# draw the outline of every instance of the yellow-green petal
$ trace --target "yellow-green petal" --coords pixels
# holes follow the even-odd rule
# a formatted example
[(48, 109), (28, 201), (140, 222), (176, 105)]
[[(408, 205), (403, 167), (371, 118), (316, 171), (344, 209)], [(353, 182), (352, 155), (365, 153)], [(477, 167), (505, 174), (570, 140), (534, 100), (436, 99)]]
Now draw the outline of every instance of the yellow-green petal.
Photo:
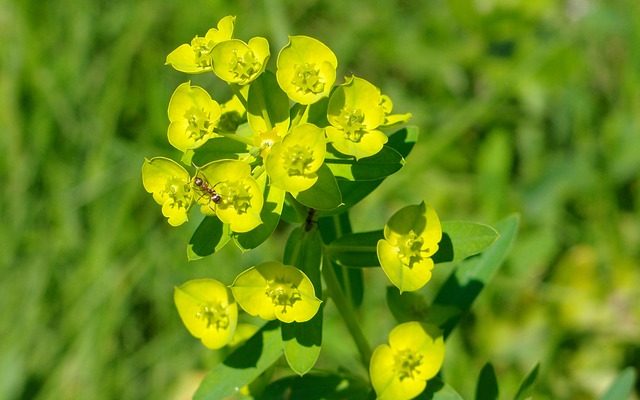
[(162, 206), (162, 212), (172, 226), (176, 226), (180, 225), (188, 220), (187, 213), (191, 205), (193, 195), (190, 183), (190, 177), (187, 171), (177, 163), (172, 160), (162, 157), (156, 157), (149, 160), (145, 160), (142, 167), (142, 177), (143, 185), (146, 191), (152, 194), (155, 201)]
[(238, 314), (237, 305), (233, 299), (227, 287), (218, 281), (211, 279), (195, 279), (187, 282), (174, 290), (174, 301), (178, 310), (180, 317), (188, 331), (195, 337), (200, 339), (205, 346), (211, 349), (218, 349), (228, 344), (231, 340), (236, 329)]
[(424, 258), (409, 265), (401, 261), (398, 255), (398, 248), (393, 246), (386, 240), (380, 240), (377, 245), (377, 250), (382, 269), (389, 279), (401, 292), (418, 290), (428, 283), (432, 276), (432, 271), (434, 264), (432, 258)]
[(338, 62), (334, 53), (324, 44), (316, 39), (306, 36), (289, 36), (289, 42), (280, 52), (278, 56), (276, 76), (279, 84), (283, 91), (294, 101), (301, 104), (312, 104), (324, 97), (328, 96), (335, 81)]
[(348, 132), (339, 129), (329, 125), (325, 130), (327, 136), (327, 140), (332, 143), (333, 147), (340, 152), (346, 155), (351, 155), (358, 159), (371, 156), (377, 154), (388, 140), (388, 137), (382, 132), (377, 130), (364, 132), (358, 141), (352, 140)]
[(205, 37), (196, 36), (189, 44), (182, 44), (168, 55), (166, 59), (166, 64), (171, 66), (175, 69), (182, 72), (195, 74), (207, 72), (212, 70), (211, 51), (216, 44), (222, 41), (231, 39), (233, 32), (235, 17), (231, 16), (226, 16), (218, 22), (217, 28), (212, 28), (206, 33)]
[(433, 378), (441, 368), (444, 360), (445, 348), (444, 339), (441, 332), (437, 327), (430, 325), (425, 325), (418, 322), (407, 322), (397, 326), (389, 333), (389, 343), (392, 349), (403, 349), (407, 348), (419, 355), (421, 360), (420, 367), (416, 369), (416, 378), (426, 380)]
[(265, 38), (259, 37), (255, 37), (250, 40), (248, 44), (238, 39), (227, 40), (216, 45), (212, 50), (213, 70), (218, 77), (226, 82), (241, 85), (247, 85), (258, 77), (264, 70), (270, 55), (268, 42)]
[(318, 311), (321, 301), (315, 297), (315, 292), (312, 284), (308, 277), (300, 270), (292, 266), (288, 266), (278, 262), (266, 262), (250, 268), (239, 275), (234, 282), (231, 288), (236, 300), (247, 313), (267, 320), (276, 318), (284, 322), (305, 322), (312, 318)]
[(314, 185), (318, 178), (317, 173), (325, 159), (326, 145), (325, 137), (322, 129), (312, 124), (306, 123), (297, 126), (280, 142), (273, 145), (266, 161), (266, 169), (271, 181), (271, 184), (295, 195), (300, 192), (306, 190)]
[(404, 400), (412, 399), (421, 393), (426, 386), (426, 381), (422, 380), (401, 380), (396, 373), (394, 352), (389, 345), (384, 344), (377, 347), (373, 352), (370, 363), (370, 375), (372, 384), (377, 395), (377, 400)]
[[(235, 232), (248, 232), (262, 223), (260, 215), (264, 201), (260, 187), (251, 175), (251, 168), (249, 164), (238, 160), (219, 160), (207, 164), (200, 168), (196, 176), (203, 180), (204, 186), (199, 187), (195, 186), (196, 198), (204, 214), (211, 215), (215, 214), (224, 223), (229, 225), (231, 230)], [(220, 196), (219, 201), (215, 202), (212, 198), (213, 191)]]
[(196, 86), (191, 86), (189, 81), (178, 86), (174, 92), (169, 102), (168, 115), (171, 122), (168, 129), (168, 138), (170, 143), (176, 148), (184, 152), (188, 150), (195, 149), (201, 146), (211, 138), (220, 136), (213, 132), (220, 119), (221, 113), (221, 107), (203, 88)]

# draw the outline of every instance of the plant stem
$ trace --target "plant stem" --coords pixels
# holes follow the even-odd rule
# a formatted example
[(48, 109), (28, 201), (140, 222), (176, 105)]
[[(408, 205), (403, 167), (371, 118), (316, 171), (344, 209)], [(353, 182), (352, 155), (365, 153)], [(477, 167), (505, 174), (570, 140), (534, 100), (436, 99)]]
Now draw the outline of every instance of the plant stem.
[(243, 105), (246, 111), (247, 110), (248, 112), (248, 105), (247, 100), (242, 93), (240, 89), (240, 86), (236, 84), (230, 84), (230, 87), (232, 91), (237, 97)]
[(348, 329), (358, 349), (363, 364), (368, 371), (369, 362), (372, 353), (368, 342), (362, 331), (351, 303), (345, 296), (341, 288), (335, 272), (329, 255), (325, 253), (322, 272), (330, 296), (334, 302)]
[(235, 133), (215, 132), (218, 134), (224, 137), (246, 144), (250, 146), (254, 146), (254, 142), (252, 138), (241, 136)]

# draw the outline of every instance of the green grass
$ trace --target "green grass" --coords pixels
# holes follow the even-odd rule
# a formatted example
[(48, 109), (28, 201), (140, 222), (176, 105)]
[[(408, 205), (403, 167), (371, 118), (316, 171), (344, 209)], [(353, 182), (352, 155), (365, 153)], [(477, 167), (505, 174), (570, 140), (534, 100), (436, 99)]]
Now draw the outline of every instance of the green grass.
[[(335, 51), (340, 63), (339, 76), (356, 74), (376, 83), (393, 98), (398, 112), (411, 112), (423, 135), (405, 168), (353, 211), (356, 229), (378, 229), (397, 207), (424, 199), (435, 207), (442, 219), (466, 219), (492, 223), (515, 211), (522, 213), (522, 232), (505, 268), (448, 343), (444, 376), (466, 399), (472, 396), (475, 381), (485, 361), (493, 361), (503, 396), (511, 397), (523, 376), (540, 360), (541, 372), (535, 398), (596, 399), (624, 366), (640, 367), (640, 289), (640, 177), (640, 3), (633, 1), (510, 2), (506, 1), (375, 1), (282, 1), (194, 2), (61, 0), (54, 3), (20, 0), (0, 2), (0, 180), (4, 185), (0, 202), (0, 399), (109, 399), (174, 398), (196, 373), (216, 362), (217, 355), (206, 350), (183, 329), (172, 302), (172, 288), (188, 279), (214, 274), (228, 283), (238, 271), (256, 261), (281, 257), (282, 234), (245, 257), (230, 249), (210, 259), (187, 263), (184, 247), (196, 223), (172, 230), (140, 183), (142, 158), (158, 155), (178, 157), (166, 142), (166, 107), (173, 88), (189, 78), (163, 65), (167, 52), (205, 31), (224, 15), (237, 14), (237, 35), (243, 39), (262, 34), (271, 40), (273, 56), (291, 33), (318, 37)], [(211, 89), (219, 100), (229, 91), (210, 77), (197, 76), (190, 79)]]

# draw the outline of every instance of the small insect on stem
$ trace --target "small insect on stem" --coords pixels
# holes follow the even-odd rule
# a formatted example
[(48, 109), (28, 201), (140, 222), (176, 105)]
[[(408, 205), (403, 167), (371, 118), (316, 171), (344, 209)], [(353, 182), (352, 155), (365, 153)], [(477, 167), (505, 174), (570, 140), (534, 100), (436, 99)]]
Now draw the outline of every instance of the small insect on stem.
[(208, 196), (209, 201), (215, 204), (219, 204), (222, 200), (222, 196), (213, 187), (209, 185), (209, 183), (202, 178), (198, 177), (194, 177), (194, 182), (195, 186), (204, 194), (201, 196)]
[(316, 211), (314, 208), (310, 208), (308, 212), (307, 216), (305, 220), (304, 231), (308, 232), (313, 228), (313, 224), (317, 222), (314, 218), (316, 213)]

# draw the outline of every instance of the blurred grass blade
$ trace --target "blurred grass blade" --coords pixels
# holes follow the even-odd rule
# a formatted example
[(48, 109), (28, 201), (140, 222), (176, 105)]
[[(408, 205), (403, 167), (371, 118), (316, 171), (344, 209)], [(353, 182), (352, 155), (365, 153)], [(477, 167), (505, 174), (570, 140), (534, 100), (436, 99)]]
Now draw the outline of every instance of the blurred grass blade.
[(529, 374), (525, 377), (520, 386), (513, 400), (524, 400), (530, 397), (530, 393), (537, 378), (539, 370), (539, 364), (536, 364)]
[(462, 315), (469, 310), (473, 302), (491, 279), (505, 259), (515, 239), (519, 223), (519, 215), (513, 215), (495, 225), (501, 237), (479, 256), (462, 262), (455, 270), (438, 292), (433, 304), (440, 306), (454, 306), (461, 312), (440, 327), (443, 329), (445, 338), (449, 335), (460, 319)]
[(279, 323), (275, 320), (265, 325), (249, 340), (230, 354), (223, 362), (212, 369), (205, 377), (198, 388), (194, 396), (194, 400), (218, 400), (237, 394), (242, 387), (250, 383), (281, 357), (282, 351)]
[(476, 388), (475, 400), (499, 400), (499, 389), (497, 379), (493, 365), (490, 363), (486, 363), (482, 369), (479, 376)]
[(217, 217), (206, 216), (202, 221), (193, 234), (187, 247), (187, 256), (190, 261), (202, 258), (212, 254), (218, 251), (226, 245), (231, 237), (228, 225), (223, 224)]
[(615, 400), (630, 399), (634, 388), (634, 384), (636, 380), (636, 373), (633, 367), (628, 367), (622, 371), (600, 399), (603, 400)]

